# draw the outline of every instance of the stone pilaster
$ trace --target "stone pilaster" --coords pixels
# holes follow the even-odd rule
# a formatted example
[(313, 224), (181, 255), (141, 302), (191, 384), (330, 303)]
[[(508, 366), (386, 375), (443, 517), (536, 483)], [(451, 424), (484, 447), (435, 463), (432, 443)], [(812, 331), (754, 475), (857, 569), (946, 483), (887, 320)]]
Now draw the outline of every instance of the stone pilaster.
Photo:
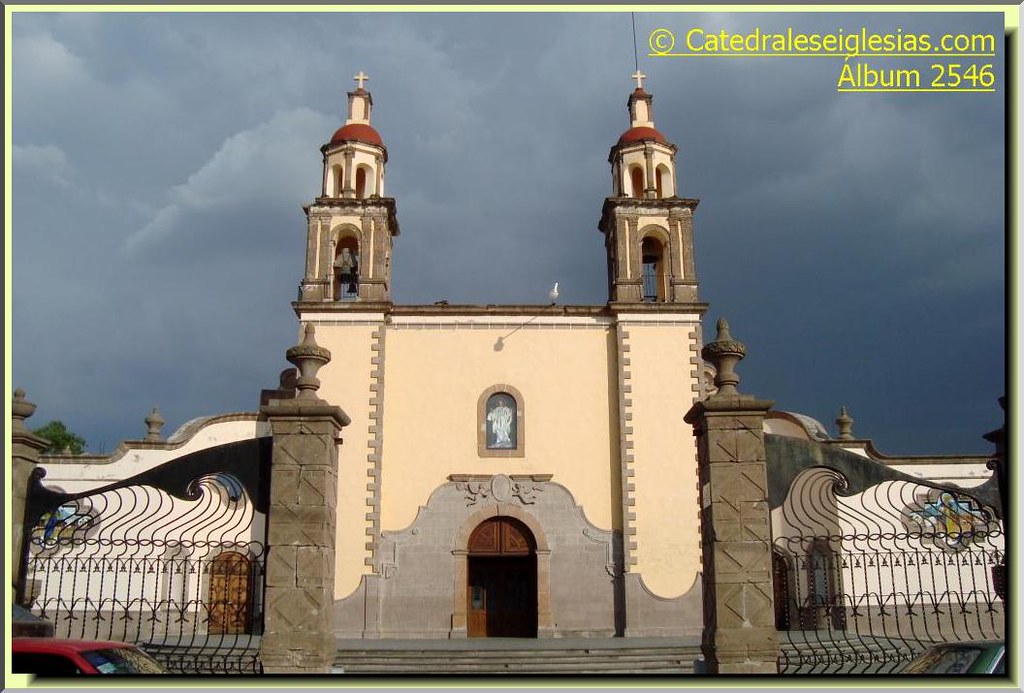
[(28, 487), (33, 470), (37, 468), (42, 451), (48, 447), (49, 441), (32, 433), (23, 422), (35, 412), (36, 405), (26, 400), (24, 390), (16, 389), (14, 395), (11, 408), (12, 417), (11, 434), (12, 453), (11, 458), (11, 476), (12, 492), (10, 541), (12, 566), (12, 582), (17, 596), (21, 580), (23, 542), (24, 536), (24, 520)]
[(694, 405), (684, 419), (694, 426), (698, 447), (703, 555), (704, 630), (701, 644), (711, 673), (748, 674), (776, 674), (779, 646), (775, 625), (771, 541), (763, 420), (773, 403), (736, 392), (739, 379), (732, 369), (745, 352), (743, 345), (731, 339), (725, 320), (718, 321), (718, 339), (704, 347), (701, 355), (716, 366), (716, 394)]
[(316, 345), (312, 325), (307, 325), (304, 342), (288, 351), (288, 359), (299, 368), (298, 396), (293, 399), (272, 400), (260, 410), (272, 426), (273, 440), (268, 528), (264, 630), (260, 655), (265, 673), (329, 673), (336, 649), (332, 618), (334, 594), (336, 519), (339, 439), (342, 428), (350, 422), (343, 410), (316, 397), (316, 370), (331, 359), (328, 351)]

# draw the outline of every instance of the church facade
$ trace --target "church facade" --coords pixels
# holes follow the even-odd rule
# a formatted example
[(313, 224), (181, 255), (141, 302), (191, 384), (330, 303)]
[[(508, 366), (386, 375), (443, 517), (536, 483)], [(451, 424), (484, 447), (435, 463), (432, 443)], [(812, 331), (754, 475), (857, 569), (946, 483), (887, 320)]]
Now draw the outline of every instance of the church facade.
[(391, 257), (400, 242), (395, 199), (385, 196), (387, 149), (371, 123), (372, 97), (362, 86), (349, 93), (348, 119), (323, 149), (323, 188), (307, 212), (306, 268), (295, 310), (301, 324), (315, 325), (317, 343), (331, 351), (332, 359), (320, 372), (319, 397), (342, 408), (353, 419), (340, 450), (335, 591), (337, 632), (350, 637), (460, 637), (484, 635), (663, 635), (700, 632), (700, 547), (697, 512), (696, 445), (680, 416), (702, 395), (701, 318), (707, 306), (699, 301), (693, 254), (693, 218), (698, 201), (677, 195), (676, 148), (654, 127), (651, 96), (640, 85), (628, 97), (629, 126), (610, 150), (612, 193), (605, 202), (600, 224), (608, 260), (610, 302), (601, 306), (530, 305), (401, 305), (391, 302)]
[[(716, 341), (706, 344), (693, 248), (696, 200), (680, 196), (675, 147), (657, 128), (640, 72), (627, 100), (628, 126), (609, 151), (611, 187), (593, 240), (606, 246), (609, 300), (601, 306), (561, 305), (555, 287), (546, 305), (400, 305), (391, 298), (391, 257), (401, 246), (396, 199), (386, 196), (387, 147), (371, 123), (373, 101), (360, 72), (345, 122), (323, 147), (322, 189), (306, 210), (305, 267), (295, 308), (302, 343), (287, 354), (300, 371), (284, 371), (279, 389), (262, 391), (260, 412), (223, 414), (189, 421), (165, 439), (155, 410), (145, 440), (126, 441), (111, 455), (46, 456), (22, 423), (35, 407), (15, 393), (14, 424), (24, 471), (26, 532), (12, 527), (13, 538), (26, 542), (19, 599), (57, 624), (58, 635), (130, 640), (166, 650), (186, 672), (198, 653), (219, 649), (211, 669), (325, 671), (340, 639), (528, 637), (535, 638), (696, 636), (731, 628), (747, 643), (751, 618), (760, 619), (766, 640), (755, 647), (773, 672), (782, 637), (781, 669), (828, 671), (835, 648), (828, 639), (808, 659), (807, 634), (906, 638), (915, 643), (950, 637), (1001, 637), (1005, 574), (1001, 501), (988, 456), (887, 457), (852, 433), (853, 420), (843, 410), (833, 439), (819, 422), (734, 393), (738, 378), (720, 359), (745, 353), (722, 321)], [(927, 618), (879, 620), (894, 604), (930, 604), (938, 614), (956, 601), (975, 626)], [(735, 478), (710, 469), (735, 462), (760, 471)], [(737, 561), (714, 563), (718, 548), (731, 540)], [(750, 671), (748, 652), (735, 650), (736, 671)], [(938, 590), (934, 566), (946, 567)]]

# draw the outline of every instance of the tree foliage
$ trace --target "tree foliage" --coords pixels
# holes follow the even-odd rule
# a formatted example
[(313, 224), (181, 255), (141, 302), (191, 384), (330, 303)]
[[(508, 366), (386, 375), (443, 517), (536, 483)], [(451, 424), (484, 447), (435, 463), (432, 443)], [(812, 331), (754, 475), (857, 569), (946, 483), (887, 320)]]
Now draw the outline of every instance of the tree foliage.
[(60, 454), (67, 448), (73, 454), (82, 454), (86, 446), (85, 439), (69, 430), (61, 420), (54, 420), (32, 431), (37, 435), (50, 441), (50, 445), (44, 450), (44, 454)]

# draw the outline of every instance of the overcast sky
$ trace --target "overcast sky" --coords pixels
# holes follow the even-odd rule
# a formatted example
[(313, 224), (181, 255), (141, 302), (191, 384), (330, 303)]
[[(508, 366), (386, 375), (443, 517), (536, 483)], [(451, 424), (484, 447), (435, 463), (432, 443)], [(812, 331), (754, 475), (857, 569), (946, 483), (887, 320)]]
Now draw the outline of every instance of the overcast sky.
[[(603, 199), (610, 193), (609, 148), (626, 128), (634, 57), (629, 13), (529, 14), (38, 14), (18, 11), (13, 18), (13, 224), (12, 379), (39, 406), (31, 426), (59, 418), (87, 439), (92, 452), (111, 452), (121, 439), (143, 437), (145, 415), (158, 403), (167, 421), (165, 436), (193, 416), (257, 409), (260, 389), (274, 386), (298, 331), (291, 303), (304, 270), (305, 222), (301, 207), (321, 190), (321, 146), (342, 123), (352, 74), (364, 69), (374, 100), (373, 122), (388, 146), (387, 193), (396, 199), (401, 230), (393, 260), (393, 299), (399, 303), (543, 303), (554, 280), (568, 304), (605, 304), (607, 297), (603, 238), (597, 229)], [(678, 146), (679, 196), (701, 198), (694, 223), (697, 266), (709, 340), (721, 315), (748, 349), (739, 388), (820, 420), (833, 432), (840, 405), (849, 407), (856, 433), (890, 454), (988, 453), (993, 448), (979, 436), (1003, 423), (996, 399), (1005, 393), (1004, 121), (1002, 15), (820, 14), (637, 14), (640, 59), (658, 128)], [(837, 94), (840, 58), (647, 58), (647, 34), (660, 26), (682, 35), (695, 25), (710, 29), (823, 31), (986, 32), (997, 36), (996, 93)], [(929, 79), (928, 58), (908, 63)]]

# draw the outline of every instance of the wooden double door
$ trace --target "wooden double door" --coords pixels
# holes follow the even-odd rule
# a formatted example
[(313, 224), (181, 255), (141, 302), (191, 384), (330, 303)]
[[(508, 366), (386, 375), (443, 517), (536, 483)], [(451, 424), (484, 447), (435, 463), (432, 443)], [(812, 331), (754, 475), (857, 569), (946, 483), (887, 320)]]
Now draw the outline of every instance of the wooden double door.
[(537, 637), (537, 577), (535, 545), (531, 533), (522, 523), (508, 517), (496, 517), (484, 522), (474, 532), (469, 543), (467, 594), (467, 625), (469, 637)]

